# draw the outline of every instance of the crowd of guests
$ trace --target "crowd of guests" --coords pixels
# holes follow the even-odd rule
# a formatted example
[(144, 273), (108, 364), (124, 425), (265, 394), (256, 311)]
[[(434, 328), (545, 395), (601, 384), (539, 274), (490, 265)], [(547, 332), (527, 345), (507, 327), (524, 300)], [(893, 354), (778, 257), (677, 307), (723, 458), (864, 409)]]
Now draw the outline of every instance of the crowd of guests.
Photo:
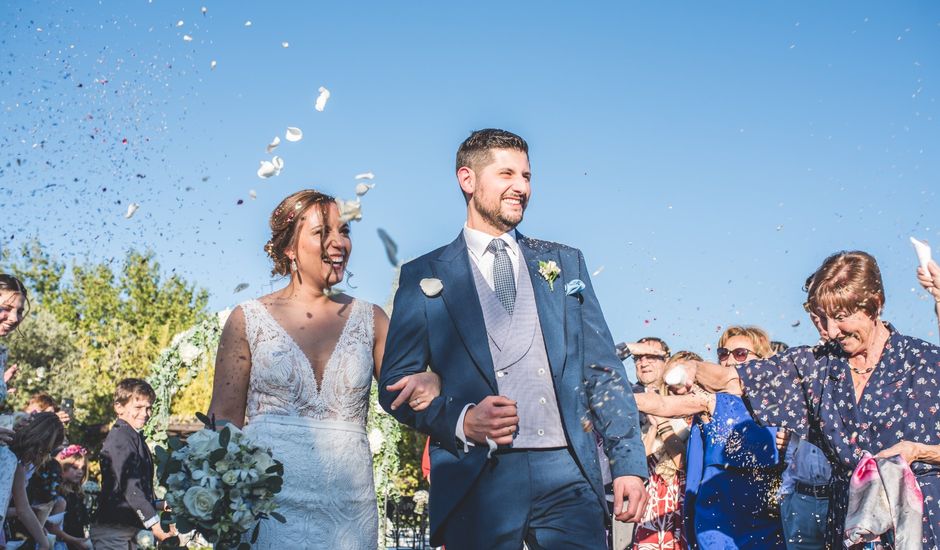
[[(664, 340), (651, 336), (617, 346), (622, 359), (632, 358), (638, 381), (634, 389), (649, 466), (647, 513), (637, 525), (613, 525), (615, 549), (750, 548), (809, 549), (854, 547), (845, 541), (872, 540), (886, 548), (937, 548), (940, 527), (940, 350), (934, 345), (902, 334), (881, 318), (885, 294), (876, 260), (862, 251), (831, 255), (806, 281), (807, 302), (803, 305), (820, 335), (817, 343), (789, 348), (781, 342), (773, 342), (765, 331), (755, 326), (730, 326), (719, 336), (715, 364), (687, 351), (672, 352)], [(879, 538), (875, 524), (900, 525), (877, 515), (903, 514), (904, 503), (892, 502), (884, 511), (861, 505), (849, 510), (850, 480), (857, 463), (869, 453), (881, 460), (896, 456), (911, 471), (923, 496), (922, 528), (911, 534), (890, 530)], [(937, 320), (940, 324), (940, 268), (932, 261), (927, 272), (918, 267), (918, 280), (936, 301)]]
[[(146, 381), (130, 377), (118, 383), (113, 401), (116, 419), (105, 439), (99, 457), (101, 484), (89, 483), (88, 449), (67, 441), (66, 428), (72, 420), (71, 400), (57, 401), (45, 392), (31, 395), (24, 410), (0, 415), (0, 523), (0, 548), (75, 550), (124, 550), (137, 547), (137, 537), (142, 529), (150, 529), (155, 540), (164, 540), (172, 534), (162, 530), (160, 519), (161, 503), (156, 499), (153, 485), (154, 467), (150, 451), (141, 430), (149, 419), (156, 393)], [(29, 310), (28, 292), (22, 283), (12, 275), (0, 274), (0, 341), (15, 332)], [(7, 349), (0, 344), (0, 372), (4, 373), (0, 389), (0, 405), (15, 384), (16, 365), (7, 366)]]

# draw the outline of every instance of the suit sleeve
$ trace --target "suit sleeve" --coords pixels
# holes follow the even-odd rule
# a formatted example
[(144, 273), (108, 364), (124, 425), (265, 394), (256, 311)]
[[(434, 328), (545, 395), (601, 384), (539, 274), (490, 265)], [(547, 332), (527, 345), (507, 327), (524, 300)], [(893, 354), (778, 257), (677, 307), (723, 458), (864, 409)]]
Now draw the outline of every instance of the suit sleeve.
[(578, 255), (580, 279), (586, 284), (582, 294), (582, 326), (584, 358), (583, 363), (585, 387), (590, 407), (596, 421), (595, 427), (603, 439), (605, 451), (610, 463), (613, 478), (629, 475), (647, 478), (648, 474), (645, 452), (641, 439), (637, 407), (622, 362), (617, 358), (613, 341), (593, 288), (583, 256), (579, 250)]
[(122, 429), (107, 450), (110, 456), (111, 474), (116, 481), (115, 490), (123, 495), (123, 499), (131, 508), (147, 529), (155, 523), (154, 518), (159, 519), (159, 515), (146, 491), (143, 489), (142, 476), (147, 475), (152, 475), (152, 472), (145, 472), (141, 458), (141, 451), (138, 447), (139, 442), (134, 434)]
[(426, 300), (439, 298), (427, 298), (419, 287), (420, 273), (414, 264), (406, 264), (402, 269), (394, 302), (379, 380), (379, 400), (382, 407), (400, 422), (432, 437), (444, 448), (456, 455), (463, 451), (457, 447), (456, 434), (457, 421), (467, 403), (442, 394), (433, 400), (425, 410), (415, 413), (407, 403), (392, 411), (389, 407), (400, 392), (390, 392), (385, 388), (408, 375), (425, 372), (430, 364), (430, 354), (428, 330), (428, 320), (426, 314)]

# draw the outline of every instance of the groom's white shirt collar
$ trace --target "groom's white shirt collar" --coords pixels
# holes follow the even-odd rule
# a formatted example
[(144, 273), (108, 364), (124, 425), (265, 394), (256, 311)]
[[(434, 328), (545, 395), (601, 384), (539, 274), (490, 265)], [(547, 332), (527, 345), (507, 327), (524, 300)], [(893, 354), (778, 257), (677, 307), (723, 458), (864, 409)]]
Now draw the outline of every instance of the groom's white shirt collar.
[(494, 288), (493, 273), (494, 253), (487, 253), (487, 247), (494, 238), (500, 238), (506, 243), (506, 247), (513, 269), (514, 276), (518, 279), (520, 260), (521, 256), (517, 239), (517, 233), (515, 229), (495, 237), (484, 232), (470, 228), (465, 224), (463, 232), (470, 258), (480, 271), (490, 288)]

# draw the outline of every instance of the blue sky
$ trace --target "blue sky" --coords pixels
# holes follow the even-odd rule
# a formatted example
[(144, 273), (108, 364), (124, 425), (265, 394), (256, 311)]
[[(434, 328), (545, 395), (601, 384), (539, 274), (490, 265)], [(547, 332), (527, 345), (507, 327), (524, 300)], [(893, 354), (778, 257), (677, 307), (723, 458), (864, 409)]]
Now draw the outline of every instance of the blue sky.
[[(534, 193), (520, 231), (583, 249), (615, 340), (661, 335), (674, 347), (705, 353), (728, 324), (757, 324), (788, 344), (811, 343), (815, 336), (802, 311), (801, 283), (831, 251), (864, 248), (882, 264), (887, 294), (886, 316), (903, 332), (938, 341), (932, 306), (915, 280), (911, 234), (940, 244), (938, 81), (940, 77), (940, 4), (933, 2), (499, 3), (370, 2), (356, 3), (175, 1), (5, 2), (0, 4), (0, 243), (9, 249), (38, 236), (50, 252), (68, 261), (121, 258), (129, 247), (154, 249), (162, 266), (210, 290), (214, 310), (278, 288), (263, 251), (269, 214), (280, 198), (299, 188), (313, 187), (350, 198), (357, 173), (374, 171), (376, 187), (364, 199), (364, 220), (354, 227), (353, 294), (384, 304), (392, 275), (375, 229), (388, 230), (407, 259), (449, 242), (460, 230), (465, 208), (452, 173), (455, 148), (473, 129), (496, 126), (518, 132), (530, 142)], [(290, 126), (302, 127), (304, 139), (277, 148), (286, 165), (280, 176), (261, 181), (255, 174), (267, 143)], [(320, 85), (333, 93), (323, 113), (312, 108)], [(141, 205), (131, 220), (122, 217), (130, 201)]]

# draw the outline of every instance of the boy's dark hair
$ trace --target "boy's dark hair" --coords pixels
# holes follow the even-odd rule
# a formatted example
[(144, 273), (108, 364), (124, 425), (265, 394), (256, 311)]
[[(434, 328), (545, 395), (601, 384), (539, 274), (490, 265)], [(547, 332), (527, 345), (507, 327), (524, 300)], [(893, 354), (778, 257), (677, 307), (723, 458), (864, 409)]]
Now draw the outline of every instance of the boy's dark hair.
[(474, 131), (459, 147), (456, 158), (456, 171), (465, 166), (477, 171), (492, 162), (491, 149), (506, 149), (519, 151), (528, 155), (528, 145), (522, 137), (504, 130), (491, 128)]
[(120, 381), (116, 387), (114, 395), (113, 405), (125, 405), (135, 396), (148, 399), (152, 403), (156, 400), (156, 394), (150, 384), (143, 380), (138, 378), (127, 378)]
[(50, 408), (57, 412), (59, 409), (58, 403), (47, 393), (43, 392), (39, 392), (31, 395), (27, 404), (27, 409), (34, 405), (38, 406), (38, 408), (42, 410)]
[(26, 464), (42, 465), (50, 457), (53, 450), (60, 445), (64, 437), (64, 427), (55, 412), (41, 412), (32, 414), (27, 421), (16, 428), (10, 449), (16, 456), (21, 463)]

